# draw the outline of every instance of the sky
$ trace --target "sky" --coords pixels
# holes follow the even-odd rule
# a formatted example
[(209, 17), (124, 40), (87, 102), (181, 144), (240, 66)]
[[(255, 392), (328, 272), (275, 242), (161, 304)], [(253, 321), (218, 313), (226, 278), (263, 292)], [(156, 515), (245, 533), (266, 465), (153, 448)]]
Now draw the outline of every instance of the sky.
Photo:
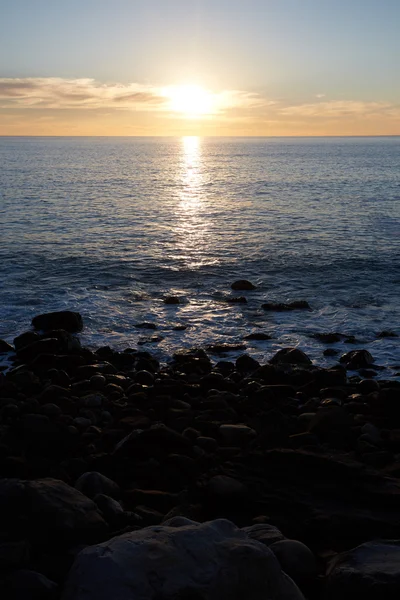
[(400, 135), (400, 0), (0, 0), (0, 135), (238, 135), (242, 136), (287, 135)]

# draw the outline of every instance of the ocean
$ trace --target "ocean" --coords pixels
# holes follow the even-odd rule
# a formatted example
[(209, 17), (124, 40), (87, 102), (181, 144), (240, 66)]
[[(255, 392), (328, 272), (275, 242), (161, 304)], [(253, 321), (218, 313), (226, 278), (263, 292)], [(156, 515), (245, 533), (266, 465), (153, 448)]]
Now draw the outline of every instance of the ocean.
[[(358, 348), (368, 348), (378, 365), (387, 367), (379, 373), (384, 379), (400, 375), (400, 337), (378, 337), (385, 329), (400, 335), (400, 138), (155, 138), (1, 137), (0, 142), (0, 337), (11, 342), (16, 335), (30, 328), (31, 317), (39, 313), (67, 309), (80, 311), (86, 324), (80, 340), (91, 348), (107, 344), (117, 349), (132, 347), (150, 351), (164, 361), (177, 349), (242, 342), (249, 333), (262, 332), (271, 336), (271, 340), (245, 342), (246, 352), (263, 362), (269, 359), (279, 348), (293, 346), (303, 349), (318, 366), (334, 365), (341, 353)], [(312, 311), (266, 312), (260, 306), (265, 302), (288, 302), (306, 299)], [(315, 333), (339, 332), (344, 336), (331, 347), (338, 351), (338, 356), (323, 356), (327, 346), (313, 337)], [(236, 279), (248, 279), (258, 287), (254, 291), (234, 292), (229, 288)], [(178, 295), (181, 304), (166, 305), (163, 298)], [(144, 321), (156, 324), (156, 331), (135, 327)], [(248, 303), (229, 303), (231, 296), (244, 296)], [(230, 360), (244, 350), (225, 356)]]

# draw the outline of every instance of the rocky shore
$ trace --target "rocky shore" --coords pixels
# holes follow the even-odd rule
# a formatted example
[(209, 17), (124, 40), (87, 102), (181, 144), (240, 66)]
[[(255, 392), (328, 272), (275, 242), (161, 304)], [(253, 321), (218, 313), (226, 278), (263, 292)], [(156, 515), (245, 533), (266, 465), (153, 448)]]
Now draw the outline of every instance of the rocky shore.
[(218, 347), (222, 360), (212, 361), (204, 348), (176, 352), (165, 366), (149, 353), (131, 347), (120, 353), (106, 346), (93, 351), (80, 346), (79, 333), (84, 326), (80, 314), (66, 311), (34, 317), (31, 330), (16, 337), (12, 346), (0, 340), (0, 352), (12, 352), (13, 367), (0, 375), (0, 597), (25, 600), (195, 600), (234, 599), (297, 600), (398, 599), (400, 592), (400, 381), (374, 379), (374, 358), (365, 350), (354, 350), (343, 355), (335, 366), (326, 370), (315, 365), (299, 348), (283, 348), (263, 365), (244, 353), (233, 362), (223, 358), (228, 347)]

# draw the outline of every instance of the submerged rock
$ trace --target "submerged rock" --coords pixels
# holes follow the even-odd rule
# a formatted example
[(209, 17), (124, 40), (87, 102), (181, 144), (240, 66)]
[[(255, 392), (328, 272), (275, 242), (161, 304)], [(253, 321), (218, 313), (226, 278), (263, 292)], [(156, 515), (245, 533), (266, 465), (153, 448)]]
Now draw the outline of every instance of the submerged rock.
[(247, 280), (238, 280), (234, 282), (233, 282), (231, 286), (231, 289), (237, 291), (250, 291), (256, 289), (256, 286), (249, 281)]
[(308, 302), (304, 300), (300, 300), (298, 301), (294, 301), (290, 303), (266, 303), (262, 304), (262, 308), (267, 311), (275, 311), (280, 312), (305, 309), (312, 310)]
[(249, 600), (304, 600), (303, 595), (294, 583), (281, 569), (274, 555), (267, 547), (252, 539), (230, 522), (223, 519), (201, 524), (182, 517), (175, 517), (162, 525), (150, 527), (116, 537), (102, 544), (84, 549), (77, 557), (69, 575), (62, 600), (144, 600), (183, 598), (200, 600), (214, 600), (226, 598), (245, 598)]

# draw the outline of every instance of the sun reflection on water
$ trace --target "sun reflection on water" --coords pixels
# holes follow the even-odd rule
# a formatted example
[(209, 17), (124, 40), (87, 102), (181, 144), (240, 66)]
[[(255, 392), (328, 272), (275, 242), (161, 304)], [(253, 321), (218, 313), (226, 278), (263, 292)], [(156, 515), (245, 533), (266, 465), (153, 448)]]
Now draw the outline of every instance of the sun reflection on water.
[(196, 268), (206, 264), (210, 221), (207, 215), (207, 200), (205, 191), (206, 177), (204, 169), (201, 144), (200, 138), (195, 136), (182, 137), (182, 147), (180, 161), (178, 193), (178, 204), (176, 210), (176, 220), (174, 230), (178, 243), (180, 254), (178, 258), (183, 259), (187, 267)]

